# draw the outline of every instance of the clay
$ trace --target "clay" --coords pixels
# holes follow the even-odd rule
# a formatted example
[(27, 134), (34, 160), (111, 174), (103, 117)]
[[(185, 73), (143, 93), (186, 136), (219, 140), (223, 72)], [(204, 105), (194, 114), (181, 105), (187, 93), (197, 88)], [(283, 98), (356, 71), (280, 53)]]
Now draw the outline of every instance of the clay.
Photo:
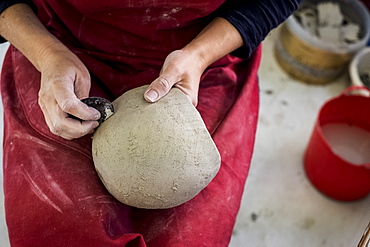
[(117, 199), (125, 204), (139, 208), (154, 209), (161, 209), (174, 207), (186, 202), (194, 197), (211, 182), (219, 170), (220, 164), (220, 155), (198, 112), (185, 95), (178, 88), (173, 88), (168, 95), (155, 103), (149, 103), (144, 100), (143, 95), (147, 85), (127, 92), (113, 102), (115, 113), (97, 129), (93, 137), (93, 144), (92, 149), (95, 168), (107, 190)]

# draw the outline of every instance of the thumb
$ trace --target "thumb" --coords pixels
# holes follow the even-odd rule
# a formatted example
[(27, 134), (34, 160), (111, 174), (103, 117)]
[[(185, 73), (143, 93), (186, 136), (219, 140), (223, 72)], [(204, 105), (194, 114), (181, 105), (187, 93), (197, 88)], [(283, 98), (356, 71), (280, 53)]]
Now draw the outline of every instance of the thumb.
[(171, 90), (172, 86), (176, 83), (175, 80), (171, 80), (169, 79), (171, 78), (167, 77), (160, 76), (152, 82), (146, 90), (144, 94), (144, 96), (145, 100), (152, 103), (157, 101), (163, 97)]

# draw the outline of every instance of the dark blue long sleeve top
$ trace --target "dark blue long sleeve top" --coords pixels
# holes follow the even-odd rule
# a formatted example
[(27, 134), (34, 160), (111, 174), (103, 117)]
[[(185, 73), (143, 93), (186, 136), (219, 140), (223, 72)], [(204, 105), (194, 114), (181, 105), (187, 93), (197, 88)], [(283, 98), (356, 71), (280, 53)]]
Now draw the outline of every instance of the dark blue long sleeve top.
[(229, 21), (240, 33), (244, 42), (244, 46), (233, 53), (240, 57), (248, 57), (265, 38), (271, 30), (275, 28), (290, 16), (298, 7), (301, 0), (228, 0), (221, 8), (218, 14), (218, 16), (222, 17)]

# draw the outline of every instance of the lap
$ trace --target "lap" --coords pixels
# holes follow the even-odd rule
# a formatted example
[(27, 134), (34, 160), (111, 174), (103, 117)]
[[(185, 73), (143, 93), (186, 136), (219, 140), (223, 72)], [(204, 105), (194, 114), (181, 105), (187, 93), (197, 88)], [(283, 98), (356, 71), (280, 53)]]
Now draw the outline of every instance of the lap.
[[(2, 78), (2, 90), (5, 117), (4, 146), (4, 181), (6, 216), (10, 239), (12, 246), (175, 246), (227, 246), (231, 235), (248, 171), (253, 145), (258, 106), (256, 74), (237, 94), (233, 91), (234, 101), (228, 103), (228, 108), (223, 106), (228, 100), (229, 90), (222, 91), (215, 86), (205, 87), (201, 90), (199, 110), (211, 132), (222, 157), (221, 170), (211, 184), (192, 200), (178, 207), (166, 210), (146, 210), (129, 207), (118, 202), (106, 191), (95, 171), (91, 156), (91, 135), (71, 142), (61, 140), (36, 129), (34, 124), (38, 120), (30, 117), (16, 87), (11, 59), (5, 60)], [(216, 91), (224, 95), (216, 100), (217, 104), (209, 102)], [(245, 126), (241, 131), (240, 126)]]

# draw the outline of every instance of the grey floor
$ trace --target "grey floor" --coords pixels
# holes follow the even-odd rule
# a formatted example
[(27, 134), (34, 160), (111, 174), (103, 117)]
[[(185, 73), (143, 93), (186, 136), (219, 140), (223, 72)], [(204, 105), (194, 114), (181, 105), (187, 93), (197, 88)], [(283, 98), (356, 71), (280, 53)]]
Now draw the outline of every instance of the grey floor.
[[(303, 169), (302, 158), (319, 109), (325, 101), (339, 94), (349, 83), (348, 75), (343, 75), (340, 79), (326, 86), (314, 86), (305, 84), (292, 79), (282, 71), (275, 61), (272, 51), (277, 29), (264, 42), (263, 57), (260, 72), (261, 101), (259, 123), (252, 165), (245, 189), (244, 195), (231, 242), (229, 247), (345, 247), (356, 246), (370, 220), (370, 197), (354, 202), (341, 202), (332, 200), (324, 196), (314, 189), (305, 176)], [(5, 247), (9, 246), (3, 214), (3, 194), (0, 192), (0, 247)], [(5, 48), (3, 44), (0, 49), (2, 55)], [(2, 175), (0, 181), (2, 187)]]

